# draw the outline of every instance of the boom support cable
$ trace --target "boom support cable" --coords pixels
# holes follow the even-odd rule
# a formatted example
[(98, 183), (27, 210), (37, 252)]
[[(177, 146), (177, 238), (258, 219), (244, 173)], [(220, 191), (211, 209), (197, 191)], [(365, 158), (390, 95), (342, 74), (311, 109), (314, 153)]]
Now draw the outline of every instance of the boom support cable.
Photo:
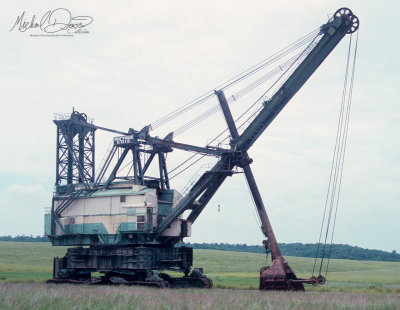
[[(311, 52), (316, 43), (316, 40), (319, 34), (314, 37), (304, 50), (283, 63), (284, 64), (279, 65), (274, 69), (256, 80), (228, 98), (227, 100), (228, 104), (239, 99), (240, 98), (257, 87), (261, 85), (279, 73), (282, 73), (274, 83), (268, 89), (257, 101), (264, 97), (266, 93), (270, 91), (282, 78), (284, 76), (292, 69), (295, 64), (299, 64), (299, 61), (308, 55), (309, 52)], [(217, 112), (221, 109), (220, 105), (216, 105), (211, 108), (190, 121), (186, 123), (174, 131), (174, 136), (177, 136), (190, 129)], [(305, 42), (308, 43), (309, 41)]]
[[(321, 28), (319, 28), (314, 30), (305, 36), (299, 39), (285, 48), (281, 50), (238, 75), (224, 83), (216, 87), (216, 89), (224, 90), (229, 88), (244, 80), (275, 62), (284, 57), (288, 55), (297, 49), (311, 41), (315, 40), (315, 37), (321, 34)], [(215, 95), (213, 90), (206, 93), (201, 96), (168, 114), (162, 117), (151, 124), (151, 128), (155, 129), (171, 121), (192, 109), (201, 104), (207, 101)], [(210, 113), (212, 114), (216, 112), (216, 111)]]

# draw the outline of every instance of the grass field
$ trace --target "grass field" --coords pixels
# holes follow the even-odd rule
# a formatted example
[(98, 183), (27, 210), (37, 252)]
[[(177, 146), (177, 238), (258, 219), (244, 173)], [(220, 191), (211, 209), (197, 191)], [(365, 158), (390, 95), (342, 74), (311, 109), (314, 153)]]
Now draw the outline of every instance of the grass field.
[[(306, 286), (307, 293), (279, 292), (257, 292), (259, 268), (267, 263), (263, 254), (202, 250), (194, 250), (194, 267), (203, 267), (205, 272), (214, 282), (214, 290), (158, 290), (136, 287), (94, 287), (63, 285), (59, 286), (33, 282), (44, 282), (52, 276), (52, 256), (64, 256), (66, 248), (52, 247), (47, 243), (0, 242), (0, 309), (23, 309), (32, 304), (39, 309), (47, 309), (51, 308), (64, 309), (74, 308), (70, 302), (80, 300), (77, 309), (108, 309), (112, 308), (129, 309), (149, 308), (154, 309), (284, 309), (296, 308), (301, 309), (345, 309), (350, 308), (381, 309), (400, 309), (400, 263), (339, 260), (331, 260), (327, 285), (317, 287)], [(310, 277), (313, 265), (313, 258), (285, 257), (298, 277)], [(229, 300), (230, 308), (224, 305)], [(159, 306), (162, 300), (165, 307)]]
[(254, 310), (261, 309), (362, 309), (399, 309), (400, 301), (400, 296), (395, 294), (366, 294), (327, 292), (261, 292), (257, 290), (245, 290), (217, 289), (205, 290), (197, 289), (161, 290), (153, 288), (117, 286), (54, 285), (39, 283), (1, 283), (0, 288), (0, 309), (55, 309), (59, 310), (76, 309), (199, 309), (250, 309)]
[[(368, 293), (375, 292), (400, 293), (400, 262), (383, 262), (339, 260), (331, 260), (327, 284), (319, 287), (307, 286), (307, 290), (330, 291), (363, 292)], [(47, 243), (0, 242), (0, 282), (44, 282), (52, 276), (52, 260), (54, 256), (63, 256), (67, 249), (63, 247), (53, 247)], [(194, 267), (203, 267), (205, 272), (214, 282), (214, 287), (221, 288), (258, 289), (259, 267), (266, 265), (265, 255), (253, 253), (232, 252), (208, 250), (194, 250)], [(288, 262), (299, 277), (310, 277), (314, 260), (310, 258), (286, 257)]]

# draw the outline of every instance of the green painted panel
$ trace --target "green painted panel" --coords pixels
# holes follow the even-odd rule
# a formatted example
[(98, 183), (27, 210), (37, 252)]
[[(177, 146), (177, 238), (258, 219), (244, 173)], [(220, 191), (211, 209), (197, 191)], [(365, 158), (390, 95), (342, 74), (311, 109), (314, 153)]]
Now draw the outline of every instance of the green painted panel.
[[(159, 244), (159, 241), (157, 237), (155, 239), (153, 234), (139, 231), (135, 230), (136, 226), (136, 223), (123, 223), (119, 233), (110, 235), (111, 234), (102, 234), (101, 237), (105, 244), (130, 244), (134, 243)], [(50, 237), (51, 241), (54, 246), (82, 246), (91, 244), (92, 239), (90, 234), (64, 234)], [(124, 230), (126, 229), (134, 229), (132, 230)]]
[(170, 190), (164, 189), (165, 190), (160, 190), (158, 194), (158, 199), (161, 200), (167, 201), (169, 202), (173, 202), (174, 190)]
[(158, 206), (158, 215), (166, 215), (170, 212), (172, 208), (172, 204), (167, 204), (159, 203)]
[(125, 222), (121, 223), (117, 231), (118, 234), (118, 232), (135, 231), (137, 229), (136, 222)]
[(46, 235), (50, 235), (51, 233), (51, 214), (45, 214), (44, 225), (44, 234)]
[[(174, 196), (174, 190), (162, 190), (159, 192), (158, 199), (158, 215), (165, 215), (169, 214), (172, 208), (172, 204)], [(168, 203), (163, 203), (163, 201), (166, 202), (170, 202)]]
[[(89, 245), (91, 242), (91, 235), (87, 234), (82, 234), (78, 235), (65, 235), (59, 236), (56, 238), (54, 238), (52, 242), (53, 246), (64, 246)], [(116, 242), (116, 235), (102, 235), (105, 244), (115, 244)]]
[(103, 223), (86, 223), (84, 224), (69, 224), (64, 226), (65, 233), (80, 234), (108, 234), (108, 232), (105, 227)]

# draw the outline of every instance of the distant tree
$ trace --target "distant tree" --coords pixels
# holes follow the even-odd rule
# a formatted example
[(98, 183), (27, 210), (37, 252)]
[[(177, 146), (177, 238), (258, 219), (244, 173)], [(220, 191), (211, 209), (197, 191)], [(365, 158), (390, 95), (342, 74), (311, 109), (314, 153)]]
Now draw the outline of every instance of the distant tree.
[[(388, 252), (377, 250), (364, 249), (360, 247), (340, 244), (332, 244), (332, 246), (328, 245), (325, 249), (325, 258), (329, 252), (331, 258), (339, 259), (360, 260), (385, 261), (400, 262), (400, 255), (394, 249), (392, 252)], [(180, 244), (191, 246), (196, 249), (207, 249), (227, 251), (247, 252), (260, 253), (265, 253), (265, 249), (264, 246), (258, 245), (236, 244), (220, 243), (189, 243), (185, 244)], [(281, 243), (279, 244), (282, 254), (286, 256), (309, 257), (315, 258), (318, 246), (318, 244), (311, 244), (293, 243), (291, 244)], [(46, 236), (31, 236), (20, 235), (13, 237), (10, 235), (5, 236), (0, 236), (0, 241), (27, 242), (50, 242)], [(318, 258), (322, 256), (324, 244), (319, 244)]]
[[(336, 259), (362, 260), (381, 261), (387, 261), (400, 262), (400, 254), (396, 253), (396, 251), (388, 252), (377, 250), (364, 249), (360, 247), (340, 244), (332, 244), (332, 246), (328, 245), (325, 249), (325, 258), (330, 253), (330, 257)], [(196, 249), (209, 249), (227, 251), (249, 252), (258, 253), (265, 253), (265, 248), (260, 245), (235, 244), (219, 243), (201, 243), (203, 244), (194, 243), (192, 244), (183, 244), (185, 245), (189, 245)], [(283, 243), (279, 244), (282, 254), (286, 256), (309, 257), (315, 258), (318, 246), (318, 244), (306, 244), (298, 243), (288, 244)], [(324, 245), (320, 243), (319, 247), (318, 258), (322, 257), (323, 249)]]
[(49, 239), (45, 236), (37, 236), (29, 235), (31, 236), (19, 235), (13, 237), (10, 235), (6, 235), (8, 236), (0, 236), (0, 241), (4, 241), (21, 242), (49, 242)]

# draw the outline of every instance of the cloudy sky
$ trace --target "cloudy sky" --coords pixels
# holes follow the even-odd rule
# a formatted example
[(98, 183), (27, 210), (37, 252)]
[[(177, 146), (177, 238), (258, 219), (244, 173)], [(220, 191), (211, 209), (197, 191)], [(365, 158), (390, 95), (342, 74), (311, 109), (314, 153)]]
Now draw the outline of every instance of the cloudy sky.
[[(123, 130), (130, 128), (140, 129), (220, 84), (322, 25), (339, 7), (348, 6), (360, 19), (359, 45), (346, 159), (334, 242), (399, 252), (400, 218), (399, 199), (400, 174), (399, 43), (398, 1), (308, 1), (284, 1), (130, 1), (85, 1), (40, 1), (8, 1), (3, 4), (0, 22), (1, 45), (0, 54), (1, 141), (0, 164), (0, 235), (43, 235), (43, 217), (46, 207), (50, 207), (55, 177), (56, 128), (52, 121), (54, 113), (70, 113), (73, 108), (86, 113), (100, 126)], [(251, 149), (250, 156), (254, 159), (253, 170), (279, 242), (317, 242), (328, 182), (347, 53), (348, 40), (344, 39)], [(254, 215), (254, 208), (242, 175), (238, 174), (226, 181), (193, 227), (191, 242), (219, 242), (260, 244), (263, 238)], [(67, 37), (31, 36), (42, 32), (33, 28), (21, 33), (16, 27), (11, 31), (17, 17), (24, 13), (28, 21), (35, 14), (37, 18), (56, 8), (66, 8), (75, 16), (82, 15), (91, 16), (94, 20), (87, 28), (88, 32)], [(206, 121), (200, 130), (178, 136), (175, 141), (205, 145), (225, 124), (220, 116)], [(97, 132), (97, 162), (101, 160), (112, 136)], [(175, 179), (173, 186), (180, 190), (196, 171), (189, 171)], [(174, 164), (186, 157), (181, 152), (170, 156)], [(161, 128), (154, 134), (167, 135), (169, 128)]]

